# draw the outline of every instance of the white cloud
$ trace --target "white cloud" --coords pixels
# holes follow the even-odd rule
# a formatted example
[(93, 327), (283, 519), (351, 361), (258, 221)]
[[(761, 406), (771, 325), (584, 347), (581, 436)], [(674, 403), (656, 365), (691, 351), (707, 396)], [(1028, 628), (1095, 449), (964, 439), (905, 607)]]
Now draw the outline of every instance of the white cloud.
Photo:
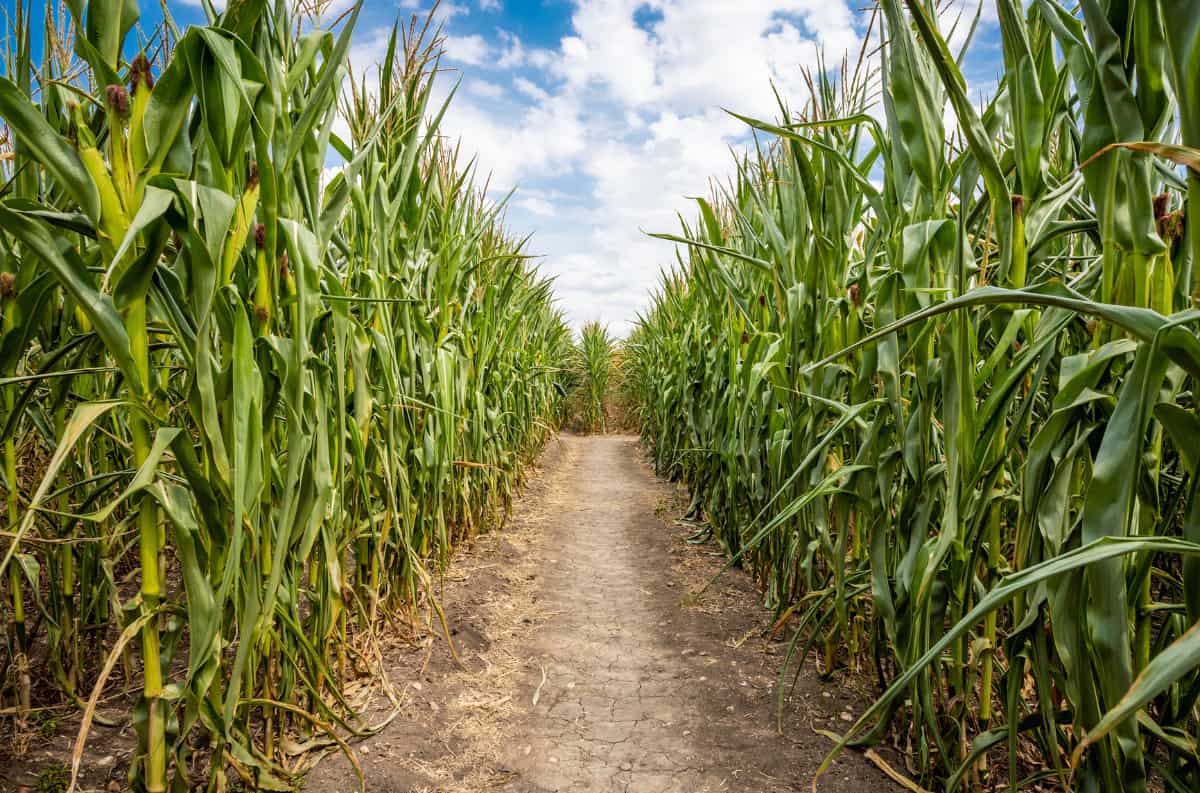
[(539, 217), (551, 217), (555, 215), (555, 207), (550, 201), (540, 196), (526, 194), (516, 200), (515, 206), (525, 210)]
[(478, 34), (463, 36), (446, 36), (444, 42), (445, 55), (449, 60), (476, 66), (483, 64), (489, 55), (490, 48), (486, 40)]
[(355, 0), (328, 0), (323, 7), (316, 8), (320, 13), (320, 19), (326, 22), (330, 22), (336, 19), (354, 5)]
[(550, 95), (548, 92), (528, 79), (523, 77), (516, 77), (513, 81), (514, 88), (520, 93), (528, 98), (541, 102), (549, 99)]
[(503, 51), (497, 61), (497, 66), (502, 69), (509, 69), (519, 67), (525, 62), (526, 54), (522, 42), (516, 35), (504, 30), (499, 30), (498, 34), (503, 46)]
[[(469, 14), (470, 10), (467, 6), (447, 0), (443, 0), (437, 7), (437, 15), (440, 20), (447, 21), (457, 16)], [(424, 16), (433, 8), (433, 0), (399, 0), (399, 8), (410, 11), (419, 16)]]
[(466, 82), (466, 90), (470, 93), (477, 96), (488, 99), (497, 99), (502, 97), (505, 93), (504, 87), (498, 84), (484, 80), (471, 79)]
[[(772, 119), (778, 112), (773, 84), (795, 109), (803, 105), (808, 93), (802, 69), (816, 67), (822, 49), (830, 65), (840, 64), (843, 52), (856, 59), (867, 22), (857, 0), (575, 0), (570, 26), (554, 47), (533, 47), (508, 30), (497, 28), (486, 36), (458, 31), (451, 22), (446, 57), (461, 66), (464, 86), (447, 113), (441, 131), (462, 139), (464, 155), (476, 155), (497, 196), (520, 186), (509, 210), (509, 222), (518, 233), (535, 232), (530, 251), (543, 256), (541, 272), (555, 277), (558, 298), (574, 324), (597, 318), (622, 334), (648, 302), (662, 268), (675, 262), (671, 245), (646, 237), (641, 231), (678, 231), (677, 213), (693, 218), (696, 207), (684, 196), (709, 195), (713, 178), (722, 179), (734, 168), (730, 152), (747, 144), (747, 128), (721, 108)], [(979, 0), (950, 0), (972, 16)], [(499, 0), (479, 0), (480, 10), (498, 11)], [(992, 0), (984, 0), (986, 24), (995, 15)], [(449, 75), (438, 86), (443, 96), (458, 75)]]
[[(836, 55), (859, 46), (861, 33), (850, 0), (712, 0), (703, 4), (678, 0), (578, 0), (570, 29), (554, 50), (529, 49), (515, 35), (501, 31), (493, 38), (494, 68), (522, 70), (509, 78), (514, 91), (510, 106), (485, 111), (466, 97), (452, 105), (443, 130), (463, 139), (465, 151), (478, 151), (480, 167), (491, 170), (497, 191), (520, 184), (509, 220), (521, 231), (535, 231), (531, 251), (544, 255), (542, 271), (555, 277), (557, 295), (574, 323), (598, 318), (623, 333), (636, 312), (645, 307), (663, 266), (675, 257), (670, 245), (646, 237), (641, 230), (677, 231), (677, 211), (691, 217), (695, 208), (684, 196), (709, 193), (710, 179), (731, 171), (730, 148), (746, 141), (746, 127), (720, 109), (724, 107), (772, 118), (777, 113), (771, 82), (799, 105), (806, 89), (800, 67), (815, 66), (819, 46)], [(539, 187), (568, 182), (566, 199), (551, 200)], [(640, 25), (634, 14), (648, 10), (653, 22)]]
[(527, 64), (535, 68), (545, 70), (550, 68), (555, 61), (556, 57), (555, 53), (544, 49), (540, 49), (529, 52), (526, 57)]
[[(860, 44), (854, 13), (848, 0), (715, 0), (701, 5), (680, 0), (660, 0), (649, 5), (638, 0), (593, 0), (581, 2), (573, 18), (575, 34), (563, 40), (555, 71), (572, 86), (599, 84), (619, 103), (632, 107), (652, 106), (693, 110), (718, 106), (737, 106), (749, 112), (770, 113), (774, 108), (772, 80), (787, 94), (798, 95), (805, 89), (800, 67), (815, 67), (819, 46), (836, 56)], [(648, 5), (662, 16), (647, 29), (635, 22), (635, 11)]]
[[(995, 0), (946, 0), (941, 13), (941, 20), (947, 31), (960, 16), (962, 20), (960, 25), (968, 27), (978, 13), (981, 25), (994, 23), (998, 22), (998, 10)], [(1022, 5), (1028, 5), (1029, 0), (1023, 0)]]
[(492, 185), (502, 193), (521, 181), (554, 172), (567, 166), (583, 152), (589, 132), (585, 125), (579, 100), (571, 95), (549, 95), (529, 107), (507, 107), (496, 110), (484, 109), (472, 102), (470, 95), (457, 96), (450, 106), (442, 128), (446, 134), (462, 138), (465, 151), (479, 154), (480, 167), (492, 173)]

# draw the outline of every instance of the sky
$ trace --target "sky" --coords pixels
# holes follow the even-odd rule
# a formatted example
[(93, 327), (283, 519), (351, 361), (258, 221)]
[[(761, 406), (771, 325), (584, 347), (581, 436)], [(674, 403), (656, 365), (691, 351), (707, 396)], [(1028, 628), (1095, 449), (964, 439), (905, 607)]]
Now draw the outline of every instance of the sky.
[[(507, 213), (510, 226), (519, 233), (533, 232), (531, 251), (543, 255), (541, 270), (555, 278), (557, 295), (572, 324), (598, 319), (622, 336), (648, 304), (662, 267), (674, 261), (672, 245), (646, 236), (645, 232), (678, 232), (678, 212), (689, 218), (695, 210), (688, 197), (709, 194), (711, 178), (723, 179), (732, 171), (733, 153), (750, 142), (746, 127), (724, 109), (771, 120), (778, 114), (772, 83), (797, 106), (806, 94), (802, 68), (815, 66), (820, 51), (834, 64), (847, 52), (856, 57), (868, 28), (865, 0), (458, 0), (441, 6), (445, 21), (447, 62), (462, 82), (443, 129), (461, 140), (465, 151), (477, 153), (497, 192), (518, 188)], [(992, 0), (985, 0), (981, 29), (965, 71), (971, 84), (994, 85), (1000, 57)], [(370, 56), (370, 20), (362, 28), (359, 58)]]
[[(866, 32), (870, 0), (443, 0), (436, 13), (446, 38), (440, 91), (459, 86), (441, 130), (461, 143), (464, 154), (475, 155), (497, 201), (516, 188), (507, 208), (507, 225), (518, 235), (532, 234), (529, 252), (538, 255), (540, 272), (555, 279), (557, 299), (573, 326), (597, 319), (622, 336), (648, 305), (662, 268), (674, 263), (673, 245), (647, 237), (645, 232), (678, 232), (680, 213), (689, 218), (695, 212), (688, 196), (709, 195), (711, 180), (729, 176), (735, 152), (751, 142), (746, 127), (724, 109), (771, 120), (778, 115), (772, 85), (795, 106), (806, 96), (802, 69), (814, 67), (820, 51), (835, 65), (847, 51), (856, 56)], [(432, 0), (364, 0), (350, 57), (356, 71), (381, 59), (393, 20), (428, 13)], [(999, 37), (993, 0), (984, 0), (981, 23), (963, 70), (976, 99), (989, 92), (1001, 70)], [(178, 23), (204, 22), (199, 0), (167, 0)], [(979, 0), (947, 0), (973, 17)], [(334, 14), (351, 0), (332, 0)]]

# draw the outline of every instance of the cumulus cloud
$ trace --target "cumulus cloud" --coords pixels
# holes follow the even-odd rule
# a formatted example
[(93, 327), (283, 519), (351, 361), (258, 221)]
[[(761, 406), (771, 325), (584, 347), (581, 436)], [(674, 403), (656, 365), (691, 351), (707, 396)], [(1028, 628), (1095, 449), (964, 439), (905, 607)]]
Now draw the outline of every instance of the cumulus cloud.
[[(617, 102), (630, 106), (696, 111), (715, 106), (738, 106), (747, 111), (768, 112), (774, 107), (772, 81), (785, 93), (803, 90), (801, 68), (815, 66), (820, 49), (837, 55), (860, 44), (855, 14), (847, 0), (716, 0), (702, 4), (670, 0), (647, 4), (636, 0), (595, 0), (580, 3), (573, 19), (575, 34), (564, 39), (555, 69), (571, 86), (600, 83)], [(655, 20), (639, 24), (638, 13), (645, 6), (658, 13)]]
[[(446, 21), (455, 17), (468, 14), (471, 10), (468, 6), (448, 0), (443, 0), (437, 7), (437, 12), (440, 19)], [(433, 0), (399, 0), (398, 7), (404, 10), (412, 12), (418, 15), (428, 14), (433, 8)]]
[(516, 77), (513, 81), (514, 88), (523, 95), (528, 98), (539, 102), (543, 102), (549, 99), (550, 95), (547, 91), (530, 80), (523, 77)]
[(466, 83), (467, 92), (486, 99), (496, 99), (501, 98), (505, 92), (504, 86), (485, 80), (470, 79)]
[(515, 205), (539, 217), (552, 217), (555, 213), (555, 208), (553, 204), (545, 198), (535, 195), (525, 194), (516, 201)]
[(450, 35), (445, 37), (444, 44), (445, 55), (448, 60), (471, 65), (481, 65), (489, 56), (490, 48), (486, 40), (480, 35), (474, 34), (465, 36), (456, 36)]
[[(712, 180), (732, 171), (731, 149), (741, 150), (750, 142), (747, 128), (723, 109), (771, 119), (778, 114), (775, 89), (797, 108), (808, 94), (802, 70), (816, 68), (823, 52), (828, 63), (839, 63), (844, 52), (856, 57), (867, 29), (867, 17), (856, 0), (575, 0), (569, 25), (554, 46), (531, 46), (510, 30), (496, 25), (499, 0), (480, 0), (475, 7), (493, 13), (483, 28), (458, 24), (469, 18), (461, 6), (450, 7), (445, 56), (460, 72), (443, 78), (442, 95), (461, 77), (464, 84), (443, 121), (442, 132), (461, 141), (464, 153), (476, 156), (497, 195), (519, 188), (507, 211), (510, 224), (520, 233), (535, 232), (530, 251), (542, 255), (541, 271), (554, 277), (558, 298), (574, 324), (598, 318), (622, 334), (648, 302), (662, 267), (675, 261), (671, 245), (646, 237), (642, 231), (677, 231), (679, 212), (690, 218), (696, 209), (687, 197), (709, 194)], [(943, 24), (961, 11), (966, 29), (981, 0), (951, 0), (953, 8), (942, 15)], [(994, 22), (994, 3), (984, 0), (983, 26)], [(402, 0), (401, 6), (421, 7), (419, 0)], [(371, 49), (366, 41), (357, 57)]]
[[(531, 251), (544, 255), (542, 270), (556, 279), (556, 293), (574, 324), (597, 318), (624, 333), (657, 282), (661, 266), (675, 259), (670, 245), (646, 237), (642, 230), (677, 231), (677, 213), (694, 213), (687, 197), (710, 192), (709, 179), (731, 170), (731, 150), (747, 142), (747, 128), (721, 108), (769, 117), (778, 113), (772, 83), (785, 95), (800, 96), (805, 90), (802, 69), (815, 67), (820, 49), (836, 54), (859, 47), (864, 26), (848, 0), (714, 0), (702, 4), (680, 0), (578, 0), (568, 30), (554, 49), (530, 49), (513, 33), (498, 30), (489, 43), (496, 54), (484, 68), (506, 74), (514, 96), (509, 106), (483, 108), (469, 94), (456, 100), (446, 117), (445, 132), (462, 138), (465, 150), (478, 152), (480, 166), (491, 170), (497, 191), (520, 184), (509, 218), (521, 231), (535, 231)], [(548, 201), (539, 188), (567, 182), (566, 200)]]

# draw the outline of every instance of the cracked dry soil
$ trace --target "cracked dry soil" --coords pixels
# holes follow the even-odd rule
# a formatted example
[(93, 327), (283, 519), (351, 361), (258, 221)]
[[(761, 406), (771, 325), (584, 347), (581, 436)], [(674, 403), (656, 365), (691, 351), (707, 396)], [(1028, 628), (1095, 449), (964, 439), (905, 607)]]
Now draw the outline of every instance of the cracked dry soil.
[[(647, 793), (768, 792), (809, 790), (813, 772), (831, 743), (814, 729), (839, 730), (863, 702), (857, 694), (826, 687), (805, 671), (787, 704), (783, 734), (776, 731), (775, 684), (783, 649), (763, 636), (769, 620), (750, 581), (740, 570), (727, 573), (700, 598), (692, 594), (719, 570), (723, 561), (712, 546), (688, 546), (688, 529), (675, 524), (669, 510), (673, 488), (653, 477), (633, 436), (564, 436), (552, 442), (530, 486), (516, 504), (510, 527), (482, 538), (452, 565), (441, 595), (464, 668), (451, 665), (442, 640), (429, 639), (425, 651), (395, 651), (389, 657), (389, 673), (406, 698), (402, 713), (383, 732), (357, 745), (367, 790), (373, 793), (496, 790), (514, 793), (581, 791)], [(901, 790), (859, 754), (846, 754), (821, 778), (820, 791)], [(331, 756), (310, 773), (305, 790), (349, 792), (359, 784), (348, 762)]]

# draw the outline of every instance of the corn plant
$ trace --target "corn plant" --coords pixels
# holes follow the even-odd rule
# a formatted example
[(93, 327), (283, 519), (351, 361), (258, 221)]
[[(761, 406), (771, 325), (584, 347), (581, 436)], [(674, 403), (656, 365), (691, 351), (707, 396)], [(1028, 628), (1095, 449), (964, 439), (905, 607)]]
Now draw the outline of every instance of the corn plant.
[(585, 324), (581, 329), (575, 352), (574, 382), (580, 398), (580, 422), (585, 433), (607, 432), (606, 407), (616, 348), (614, 339), (610, 335), (606, 327), (594, 320)]
[[(138, 5), (127, 0), (74, 0), (45, 20), (44, 61), (33, 64), (31, 6), (18, 1), (0, 95), (6, 147), (0, 196), (0, 354), (7, 527), (0, 559), (8, 633), (0, 658), (0, 695), (18, 716), (29, 710), (35, 675), (81, 716), (80, 742), (85, 741), (98, 701), (119, 678), (142, 689), (129, 711), (139, 739), (130, 778), (138, 790), (228, 789), (231, 777), (252, 788), (287, 789), (319, 750), (369, 730), (345, 695), (346, 685), (375, 669), (374, 632), (385, 614), (410, 614), (433, 597), (428, 574), (463, 537), (502, 520), (523, 468), (552, 431), (562, 403), (552, 378), (570, 356), (570, 333), (522, 248), (437, 131), (445, 107), (430, 105), (440, 46), (428, 23), (394, 27), (383, 64), (371, 72), (350, 74), (347, 57), (358, 5), (327, 30), (282, 0), (246, 0), (182, 32), (171, 20), (135, 39)], [(322, 177), (331, 151), (345, 160), (336, 176)], [(38, 612), (45, 641), (31, 634), (29, 614)], [(339, 114), (351, 129), (345, 141), (333, 131)]]
[(771, 139), (742, 158), (728, 187), (699, 202), (698, 220), (667, 239), (685, 245), (628, 343), (643, 435), (661, 473), (682, 479), (732, 561), (754, 573), (790, 642), (779, 685), (782, 709), (790, 669), (814, 656), (825, 675), (847, 667), (872, 672), (882, 692), (836, 747), (876, 743), (890, 733), (926, 786), (1019, 789), (1045, 784), (1081, 791), (1195, 790), (1200, 784), (1197, 701), (1200, 690), (1200, 499), (1196, 491), (1200, 425), (1195, 394), (1200, 368), (1196, 273), (1200, 233), (1183, 219), (1198, 208), (1200, 22), (1187, 2), (1129, 4), (998, 1), (1004, 69), (995, 98), (978, 109), (968, 98), (947, 27), (955, 23), (927, 0), (879, 0), (880, 57), (810, 74), (811, 94), (798, 112), (781, 105), (778, 122), (743, 119)]

